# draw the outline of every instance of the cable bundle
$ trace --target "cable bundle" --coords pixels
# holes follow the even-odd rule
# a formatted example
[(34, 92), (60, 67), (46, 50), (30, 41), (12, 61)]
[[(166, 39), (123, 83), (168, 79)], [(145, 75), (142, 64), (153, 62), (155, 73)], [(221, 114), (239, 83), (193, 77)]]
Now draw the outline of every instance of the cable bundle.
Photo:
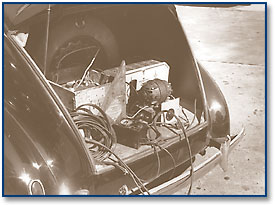
[[(110, 153), (105, 147), (109, 149), (114, 149), (114, 145), (116, 144), (116, 136), (106, 114), (101, 108), (96, 105), (92, 104), (83, 104), (70, 113), (72, 117), (78, 128), (82, 134), (86, 142), (92, 140), (98, 142), (98, 143), (89, 143), (89, 149), (95, 159), (101, 161), (109, 157)], [(97, 114), (93, 113), (89, 108), (94, 108), (91, 110), (96, 110)], [(99, 143), (104, 145), (104, 147), (100, 146), (97, 144)]]
[[(186, 134), (186, 132), (184, 126), (181, 121), (175, 114), (171, 113), (175, 118), (177, 121), (177, 125), (179, 129), (183, 131), (185, 142), (186, 140), (189, 156), (190, 164), (191, 168), (189, 178), (188, 176), (188, 180), (190, 177), (190, 186), (187, 194), (190, 195), (192, 187), (193, 179), (193, 173), (194, 171), (192, 157), (192, 153), (190, 144), (189, 139)], [(150, 127), (156, 132), (157, 138), (160, 136), (160, 132), (158, 130), (157, 125), (157, 121), (160, 116), (165, 113), (166, 113), (170, 112), (168, 110), (164, 110), (157, 113), (157, 114), (154, 118)], [(164, 124), (164, 127), (168, 129), (176, 134), (180, 137), (180, 142), (182, 139), (182, 138), (181, 134), (176, 133), (170, 128)], [(155, 144), (159, 146), (159, 148), (161, 148), (157, 143)], [(195, 99), (195, 103), (196, 105), (196, 101)], [(170, 153), (168, 152), (167, 152), (168, 154)], [(192, 121), (194, 121), (193, 119)]]
[[(92, 145), (89, 148), (94, 158), (98, 160), (105, 162), (103, 163), (110, 164), (116, 166), (122, 169), (125, 173), (129, 174), (142, 194), (145, 192), (150, 195), (150, 193), (146, 187), (143, 184), (139, 178), (126, 163), (123, 162), (114, 152), (114, 146), (116, 142), (116, 136), (114, 132), (106, 114), (101, 108), (96, 105), (92, 104), (83, 104), (70, 113), (79, 130), (82, 130), (85, 141), (88, 145)], [(86, 107), (91, 107), (97, 110), (101, 115), (96, 115), (89, 109)], [(108, 157), (114, 163), (102, 161)], [(112, 155), (118, 160), (113, 160), (110, 156)]]
[(110, 154), (111, 155), (115, 157), (117, 159), (114, 159), (110, 157), (108, 158), (113, 162), (107, 161), (102, 161), (107, 165), (112, 165), (119, 168), (120, 169), (126, 174), (128, 174), (133, 180), (139, 190), (143, 195), (146, 193), (150, 196), (150, 192), (142, 182), (143, 180), (140, 179), (135, 173), (120, 157), (114, 153), (114, 151), (109, 149), (109, 148), (98, 142), (93, 140), (94, 139), (87, 139), (87, 143), (93, 143), (103, 148), (109, 152)]

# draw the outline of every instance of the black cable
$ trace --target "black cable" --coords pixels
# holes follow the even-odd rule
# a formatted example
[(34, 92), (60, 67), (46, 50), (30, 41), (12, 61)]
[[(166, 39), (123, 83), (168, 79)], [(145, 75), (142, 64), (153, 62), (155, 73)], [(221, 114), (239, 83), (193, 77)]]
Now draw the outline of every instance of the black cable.
[[(124, 168), (123, 172), (127, 171), (142, 194), (144, 194), (143, 189), (150, 195), (149, 191), (143, 184), (140, 179), (132, 170), (129, 166), (125, 163), (111, 150), (114, 143), (112, 139), (116, 139), (112, 128), (107, 116), (102, 109), (97, 106), (93, 104), (87, 104), (79, 106), (75, 111), (74, 110), (71, 114), (77, 126), (84, 131), (85, 141), (92, 144), (91, 149), (98, 148), (98, 150), (92, 153), (96, 159), (103, 160), (112, 155), (116, 157), (118, 165)], [(191, 182), (188, 194), (190, 194), (192, 186), (193, 165), (192, 164), (192, 155), (189, 140), (186, 135), (184, 127), (178, 117), (175, 114), (174, 116), (177, 120), (179, 126), (183, 132), (186, 140), (189, 152), (191, 163), (191, 173), (190, 171)], [(167, 111), (161, 111), (154, 117), (153, 122), (151, 128), (155, 128), (155, 132), (160, 134), (157, 128), (156, 123), (157, 120), (162, 113), (169, 112)], [(174, 166), (173, 175), (175, 170), (176, 164), (175, 160), (171, 153), (166, 149), (162, 147), (156, 142), (154, 145), (165, 151), (171, 158), (173, 162)], [(95, 115), (88, 109), (84, 106), (90, 106), (98, 110), (101, 116)], [(101, 136), (97, 137), (91, 135), (96, 132)], [(158, 167), (157, 175), (159, 175), (160, 161)], [(154, 147), (159, 161), (159, 158), (158, 153), (155, 147)], [(181, 135), (177, 133), (180, 137), (181, 141)]]
[(158, 144), (157, 145), (160, 149), (165, 151), (171, 158), (173, 163), (173, 172), (172, 172), (169, 180), (172, 178), (175, 172), (176, 166), (176, 162), (173, 156), (167, 149), (162, 147)]
[(105, 164), (108, 165), (112, 165), (119, 168), (125, 175), (127, 174), (131, 177), (134, 182), (136, 186), (143, 195), (144, 195), (144, 192), (141, 187), (138, 183), (136, 179), (131, 172), (128, 171), (128, 169), (120, 165), (119, 162), (118, 162), (111, 158), (108, 158), (113, 161), (113, 163), (107, 162), (104, 161)]
[(157, 179), (159, 176), (161, 164), (160, 157), (158, 152), (156, 148), (154, 147), (155, 152), (156, 152), (158, 163), (158, 167), (156, 177)]
[(155, 145), (153, 144), (148, 144), (150, 143), (146, 144), (143, 145), (147, 145), (151, 145), (151, 146), (154, 150), (155, 155), (156, 153), (157, 159), (157, 171), (155, 177), (154, 176), (155, 179), (159, 177), (160, 169), (161, 164), (159, 154)]
[(190, 195), (192, 189), (193, 179), (193, 174), (194, 170), (193, 166), (192, 157), (191, 149), (189, 139), (187, 138), (186, 142), (187, 140), (188, 151), (189, 149), (190, 163), (191, 169), (189, 179), (191, 176), (190, 186), (187, 194)]
[(149, 191), (144, 185), (141, 181), (140, 179), (126, 163), (117, 155), (110, 149), (104, 145), (92, 139), (86, 139), (85, 137), (85, 141), (89, 143), (96, 144), (97, 144), (97, 145), (102, 147), (112, 154), (113, 156), (117, 158), (118, 162), (119, 163), (127, 170), (130, 175), (131, 177), (132, 175), (133, 180), (136, 181), (139, 186), (138, 185), (139, 190), (143, 193), (142, 189), (144, 189), (150, 196), (150, 192)]
[[(159, 143), (163, 140), (161, 139), (154, 139), (148, 138), (148, 141), (150, 142), (144, 143), (142, 144), (145, 145), (151, 145), (153, 148), (155, 153), (156, 153), (158, 160), (158, 168), (156, 176), (156, 179), (159, 175), (160, 167), (160, 160), (158, 152), (156, 148), (157, 147), (161, 148), (160, 149), (160, 150), (164, 150), (171, 158), (173, 162), (173, 171), (170, 178), (173, 176), (176, 168), (176, 162), (172, 154), (165, 148), (163, 148)], [(149, 125), (149, 126), (152, 130), (156, 132), (153, 127)], [(179, 134), (175, 132), (177, 135)], [(174, 136), (173, 138), (175, 138)]]
[[(192, 155), (190, 143), (185, 131), (185, 129), (180, 120), (175, 114), (171, 113), (175, 118), (179, 127), (182, 131), (187, 144), (189, 154), (191, 170), (190, 173), (189, 178), (191, 178), (190, 185), (189, 189), (187, 194), (190, 195), (192, 187), (193, 179), (193, 172), (194, 172), (192, 159)], [(166, 113), (170, 111), (166, 110), (162, 110), (164, 111), (160, 111), (154, 118), (152, 122), (153, 126), (156, 130), (158, 130), (156, 124), (158, 119), (162, 113)], [(195, 112), (196, 114), (196, 98), (195, 100)], [(182, 135), (178, 134), (180, 138), (181, 141), (181, 136)], [(196, 116), (195, 114), (193, 115)]]
[(98, 106), (94, 104), (86, 103), (88, 104), (84, 104), (80, 105), (77, 109), (76, 107), (76, 111), (81, 110), (83, 107), (88, 106), (92, 107), (99, 111), (102, 116), (103, 116), (107, 123), (109, 128), (111, 127), (111, 124), (108, 117), (104, 111)]
[[(168, 110), (164, 110), (159, 112), (158, 112), (153, 119), (151, 124), (153, 125), (154, 131), (156, 131), (157, 134), (157, 138), (161, 136), (161, 134), (157, 127), (157, 122), (158, 118), (162, 115), (161, 114), (170, 112)], [(177, 120), (178, 123), (180, 120), (178, 118), (175, 114), (171, 113), (171, 115), (173, 115)], [(181, 139), (181, 135), (179, 135), (178, 133), (176, 134), (180, 136), (180, 141)]]
[(173, 176), (176, 168), (176, 162), (172, 154), (165, 148), (163, 148), (159, 143), (161, 142), (158, 140), (152, 140), (147, 143), (142, 144), (144, 145), (148, 145), (152, 146), (154, 150), (157, 155), (158, 159), (158, 168), (156, 176), (156, 179), (159, 175), (160, 169), (160, 160), (158, 152), (156, 149), (156, 147), (157, 147), (161, 148), (159, 149), (164, 151), (171, 157), (173, 164), (173, 171), (170, 178)]
[[(116, 136), (107, 116), (101, 108), (96, 105), (92, 104), (83, 104), (70, 113), (73, 119), (79, 130), (83, 130), (84, 138), (88, 138), (99, 142), (99, 143), (103, 144), (110, 149), (114, 149), (116, 142)], [(105, 159), (110, 156), (110, 153), (100, 146), (96, 144), (91, 144), (93, 145), (88, 148), (94, 158), (100, 161)], [(96, 114), (86, 107), (91, 107), (99, 112)]]
[(180, 116), (179, 117), (186, 121), (187, 124), (186, 129), (188, 129), (190, 125), (190, 123), (188, 117), (183, 108), (182, 107), (182, 112), (185, 117), (185, 119)]
[(149, 108), (149, 106), (145, 106), (141, 108), (136, 112), (136, 113), (131, 116), (127, 116), (127, 119), (134, 119), (139, 113), (147, 108)]
[[(177, 135), (180, 134), (178, 133), (171, 128), (165, 124), (161, 125), (173, 133)], [(166, 137), (165, 139), (167, 139)], [(173, 138), (174, 138), (174, 137), (173, 136)]]
[(104, 164), (109, 165), (111, 165), (120, 169), (125, 175), (127, 174), (131, 175), (130, 176), (133, 180), (136, 186), (143, 195), (144, 195), (144, 193), (140, 186), (132, 174), (125, 168), (120, 165), (115, 161), (113, 159), (109, 158), (110, 159), (114, 161), (112, 162), (105, 162), (104, 160)]
[[(104, 111), (96, 105), (92, 104), (85, 104), (78, 107), (75, 111), (71, 112), (71, 114), (78, 128), (84, 130), (85, 142), (91, 144), (92, 144), (92, 149), (98, 146), (98, 150), (92, 153), (96, 159), (102, 161), (108, 157), (111, 159), (110, 156), (113, 155), (117, 158), (118, 162), (118, 166), (122, 167), (124, 168), (123, 172), (127, 171), (142, 194), (144, 194), (144, 190), (150, 195), (149, 191), (143, 184), (139, 178), (126, 163), (123, 162), (112, 150), (114, 142), (116, 142), (116, 138), (108, 118)], [(102, 116), (94, 115), (91, 110), (84, 107), (87, 106), (92, 107), (99, 111)], [(95, 136), (90, 136), (97, 131), (100, 137), (96, 138)]]
[(152, 129), (155, 133), (156, 134), (156, 138), (160, 137), (161, 135), (161, 134), (157, 128), (157, 127), (152, 126), (154, 125), (147, 124), (148, 127)]
[(191, 169), (190, 173), (189, 178), (191, 178), (190, 185), (187, 195), (190, 195), (192, 189), (193, 179), (193, 174), (194, 170), (193, 166), (192, 157), (191, 147), (190, 144), (189, 139), (186, 134), (184, 127), (181, 122), (176, 115), (175, 117), (177, 120), (180, 127), (183, 132), (187, 145), (189, 154), (190, 162)]

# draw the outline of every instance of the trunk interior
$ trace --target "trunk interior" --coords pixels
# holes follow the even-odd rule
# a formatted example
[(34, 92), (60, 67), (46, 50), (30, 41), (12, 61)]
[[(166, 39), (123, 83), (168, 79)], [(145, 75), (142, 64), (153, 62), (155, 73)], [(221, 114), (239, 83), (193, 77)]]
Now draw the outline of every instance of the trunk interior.
[[(52, 22), (52, 29), (49, 33), (49, 39), (41, 35), (41, 28), (46, 28), (45, 23), (36, 24), (30, 27), (30, 33), (26, 48), (46, 76), (55, 91), (72, 116), (82, 135), (93, 160), (97, 176), (103, 178), (114, 172), (114, 167), (118, 167), (118, 174), (121, 178), (125, 169), (120, 161), (128, 165), (140, 176), (146, 176), (146, 182), (150, 182), (162, 175), (174, 169), (193, 157), (206, 145), (206, 130), (207, 124), (202, 92), (193, 56), (185, 35), (180, 24), (167, 7), (160, 6), (152, 12), (151, 5), (137, 5), (131, 6), (98, 9), (77, 14), (71, 11), (70, 5), (64, 12), (69, 14)], [(75, 20), (77, 27), (82, 18), (97, 19), (92, 24), (98, 26), (104, 34), (112, 34), (101, 40), (88, 40), (85, 35), (76, 40), (66, 41), (60, 44), (61, 49), (57, 50), (51, 46), (58, 37), (58, 31), (54, 29), (62, 25)], [(48, 67), (43, 67), (43, 61), (44, 53), (38, 53), (37, 38), (42, 43), (49, 42)], [(96, 129), (87, 128), (90, 121), (83, 122), (90, 113), (101, 117), (95, 119), (92, 123), (96, 124)], [(111, 150), (112, 156), (104, 148), (88, 140), (95, 140)], [(110, 121), (102, 131), (101, 126), (94, 122), (102, 122), (102, 120)], [(87, 108), (85, 104), (96, 104), (100, 109), (92, 107)], [(107, 139), (108, 133), (114, 134), (117, 139)], [(94, 65), (93, 64), (101, 47), (101, 53)], [(107, 118), (101, 114), (101, 109), (108, 114)], [(103, 184), (99, 189), (103, 189), (108, 183)], [(105, 59), (109, 59), (109, 63), (105, 65)], [(93, 35), (95, 39), (101, 33)], [(57, 74), (57, 78), (53, 77), (52, 73)], [(74, 31), (65, 32), (69, 35)], [(105, 41), (111, 44), (105, 45)], [(185, 138), (189, 138), (189, 143)], [(133, 183), (131, 187), (135, 187)]]

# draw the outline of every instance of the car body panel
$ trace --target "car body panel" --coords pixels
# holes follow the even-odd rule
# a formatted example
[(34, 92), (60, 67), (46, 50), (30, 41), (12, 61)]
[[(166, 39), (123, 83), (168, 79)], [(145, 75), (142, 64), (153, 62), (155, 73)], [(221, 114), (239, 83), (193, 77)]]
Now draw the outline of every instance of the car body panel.
[[(73, 194), (80, 190), (87, 190), (89, 194), (119, 194), (119, 190), (124, 184), (131, 189), (137, 187), (130, 176), (124, 174), (121, 170), (111, 167), (103, 172), (97, 173), (92, 157), (87, 153), (85, 145), (76, 127), (62, 103), (30, 56), (24, 54), (24, 50), (18, 47), (8, 33), (5, 42), (4, 99), (9, 106), (4, 107), (9, 110), (4, 114), (16, 120), (26, 139), (26, 153), (22, 153), (29, 157), (29, 161), (40, 161), (47, 173), (42, 176), (50, 178), (49, 185), (45, 183), (46, 194)], [(139, 9), (134, 9), (132, 5), (117, 6), (105, 5), (96, 5), (84, 6), (66, 5), (58, 17), (55, 16), (55, 22), (67, 15), (73, 15), (98, 9), (113, 12), (116, 17), (109, 24), (119, 19), (119, 23), (113, 31), (119, 42), (125, 46), (121, 49), (121, 53), (126, 55), (128, 51), (137, 55), (142, 54), (149, 58), (154, 52), (172, 67), (169, 79), (174, 85), (174, 91), (176, 95), (186, 100), (186, 106), (190, 111), (194, 111), (194, 99), (197, 99), (198, 119), (203, 113), (206, 121), (188, 133), (193, 156), (205, 149), (209, 143), (209, 138), (217, 138), (226, 136), (229, 132), (229, 117), (227, 105), (221, 92), (213, 80), (199, 64), (199, 69), (181, 24), (178, 20), (173, 5), (166, 5), (156, 8), (151, 20), (148, 20), (153, 5), (140, 5)], [(185, 164), (185, 168), (179, 169), (183, 171), (191, 165), (186, 142), (184, 139), (166, 146), (174, 159), (176, 164), (171, 163), (171, 158), (164, 150), (160, 150), (160, 169), (158, 177), (156, 173), (158, 166), (155, 153), (151, 149), (150, 153), (142, 153), (126, 162), (140, 178), (144, 179), (147, 184), (151, 184), (163, 176), (169, 175), (168, 179), (177, 175), (173, 172), (175, 168)], [(29, 24), (48, 7), (44, 5), (28, 6), (22, 10), (22, 5), (12, 10), (8, 18), (14, 26), (27, 22)], [(139, 31), (139, 27), (129, 29), (126, 36), (124, 28), (127, 24), (120, 14), (123, 10), (132, 23), (138, 22), (138, 26), (146, 31), (138, 33), (138, 39), (131, 44), (134, 33)], [(17, 69), (18, 65), (10, 61), (8, 56), (11, 51), (16, 54), (24, 68)], [(12, 162), (10, 168), (4, 171), (5, 181), (9, 180), (11, 170), (18, 168)], [(32, 169), (35, 177), (39, 177), (44, 185), (45, 179), (41, 178), (33, 166)], [(47, 164), (47, 159), (57, 164), (53, 168)], [(22, 192), (15, 192), (21, 194), (26, 194), (26, 187), (22, 187)], [(27, 15), (19, 21), (19, 16), (24, 14), (24, 9)], [(199, 83), (190, 88), (194, 80)], [(21, 7), (20, 15), (14, 16)], [(5, 125), (5, 132), (9, 130), (8, 125)], [(141, 42), (148, 47), (142, 48)], [(5, 148), (5, 156), (9, 154)], [(20, 75), (20, 70), (26, 72)], [(63, 186), (64, 192), (59, 191)], [(6, 196), (11, 192), (5, 191)], [(33, 12), (26, 11), (33, 8)], [(188, 71), (182, 68), (189, 67)], [(13, 159), (4, 159), (8, 162)], [(53, 189), (53, 180), (56, 185)], [(187, 76), (183, 81), (182, 76)], [(104, 12), (98, 16), (104, 16)], [(215, 107), (215, 103), (220, 105)], [(28, 78), (23, 77), (27, 74)], [(154, 24), (153, 28), (149, 27)]]
[(5, 132), (4, 138), (5, 146), (9, 149), (5, 149), (5, 156), (4, 165), (5, 181), (9, 181), (9, 183), (6, 183), (4, 191), (8, 195), (26, 194), (30, 194), (29, 189), (29, 185), (30, 181), (38, 179), (42, 182), (43, 186), (47, 187), (47, 191), (51, 190), (55, 192), (56, 179), (52, 172), (49, 162), (45, 161), (36, 147), (34, 142), (28, 137), (28, 135), (11, 113), (9, 113), (9, 105), (5, 104)]
[[(169, 178), (174, 178), (176, 173), (175, 170), (176, 168), (185, 163), (190, 165), (190, 160), (187, 146), (186, 142), (183, 138), (181, 141), (170, 145), (166, 147), (162, 145), (162, 149), (168, 150), (171, 155), (170, 157), (165, 150), (159, 150), (160, 165), (158, 165), (156, 153), (152, 149), (150, 154), (148, 154), (144, 157), (142, 157), (138, 160), (136, 159), (131, 162), (125, 161), (137, 175), (144, 183), (149, 184), (156, 180), (161, 176), (169, 172)], [(119, 190), (124, 184), (130, 189), (136, 188), (136, 186), (132, 179), (127, 175), (126, 175), (120, 170), (113, 167), (110, 170), (96, 175), (97, 182), (95, 186), (95, 194), (105, 194), (107, 188), (109, 194), (119, 195)], [(205, 148), (206, 140), (207, 126), (202, 124), (200, 132), (193, 132), (189, 137), (190, 141), (190, 145), (193, 153), (198, 153)], [(159, 173), (158, 172), (158, 166), (160, 166)], [(109, 179), (113, 178), (113, 180)]]
[[(45, 161), (49, 161), (53, 167), (51, 170), (58, 182), (61, 183), (70, 178), (72, 188), (77, 190), (78, 183), (83, 184), (92, 171), (91, 166), (87, 161), (90, 161), (85, 151), (80, 145), (81, 141), (75, 134), (72, 128), (68, 123), (65, 117), (66, 114), (62, 113), (50, 94), (32, 68), (25, 60), (12, 42), (5, 38), (5, 51), (4, 90), (5, 108), (9, 110), (10, 115), (15, 119), (18, 125), (25, 134), (26, 140), (31, 140), (36, 149), (40, 151), (37, 154), (41, 156)], [(5, 122), (4, 130), (8, 132), (11, 125)]]
[[(186, 171), (180, 175), (150, 190), (150, 193), (157, 195), (167, 195), (172, 194), (180, 190), (184, 187), (185, 187), (191, 183), (190, 174), (190, 170)], [(220, 150), (205, 160), (195, 167), (194, 166), (193, 176), (193, 180), (196, 180), (200, 178), (206, 174), (217, 165), (221, 165), (224, 161), (225, 160), (227, 164), (227, 159), (224, 159), (224, 154), (225, 154), (221, 148)], [(228, 152), (231, 152), (238, 143), (242, 140), (245, 135), (245, 132), (244, 127), (237, 135), (229, 139), (228, 146)]]
[[(78, 183), (66, 185), (76, 191), (81, 188), (88, 189), (90, 194), (104, 194), (107, 186), (109, 194), (119, 194), (119, 188), (126, 183), (129, 187), (135, 187), (131, 178), (113, 167), (108, 171), (101, 174), (96, 174), (95, 178), (91, 177), (92, 171), (88, 171), (87, 167), (79, 164), (86, 160), (86, 165), (89, 160), (83, 154), (71, 152), (75, 149), (78, 153), (82, 148), (76, 142), (71, 143), (66, 140), (72, 141), (76, 136), (69, 136), (66, 132), (66, 127), (60, 111), (53, 109), (51, 99), (45, 90), (41, 90), (36, 84), (35, 75), (28, 74), (31, 78), (27, 80), (23, 74), (15, 74), (25, 67), (23, 63), (19, 64), (14, 60), (10, 60), (8, 56), (8, 52), (6, 52), (5, 65), (5, 79), (10, 79), (5, 81), (5, 109), (7, 109), (6, 116), (16, 120), (20, 132), (24, 133), (24, 137), (30, 142), (26, 144), (34, 147), (24, 149), (27, 151), (26, 156), (29, 152), (40, 159), (28, 159), (34, 163), (41, 164), (49, 161), (51, 164), (47, 165), (49, 174), (53, 177), (59, 186), (69, 178), (72, 182), (74, 177)], [(164, 152), (166, 151), (160, 151), (161, 165), (159, 176), (169, 171), (175, 167), (189, 160), (186, 143), (183, 139), (181, 142), (172, 144), (166, 148), (173, 155), (176, 165), (171, 164), (171, 157)], [(156, 156), (153, 152), (142, 156), (141, 155), (140, 160), (135, 159), (126, 163), (140, 176), (147, 178), (147, 184), (156, 179), (155, 171), (151, 172), (158, 166), (155, 160)], [(190, 143), (195, 154), (199, 152), (206, 146), (207, 127), (205, 122), (201, 127), (190, 132)], [(59, 193), (63, 194), (57, 187), (53, 188), (47, 185), (41, 177), (40, 179), (45, 186), (46, 193), (49, 194)], [(4, 131), (8, 134), (13, 126), (9, 120), (5, 120), (5, 126)], [(63, 171), (74, 171), (69, 167), (73, 167), (80, 171), (72, 174)], [(10, 170), (6, 170), (5, 175), (5, 180), (9, 180)], [(80, 158), (69, 158), (65, 160), (66, 156), (82, 157)], [(5, 149), (5, 156), (10, 156), (7, 149)], [(25, 194), (26, 188), (25, 186), (22, 192), (18, 194)], [(18, 85), (23, 84), (25, 85), (18, 89)], [(51, 137), (52, 131), (56, 136)], [(117, 181), (116, 183), (112, 180), (114, 177)], [(144, 161), (148, 161), (144, 167)], [(26, 82), (31, 83), (28, 87)], [(10, 168), (16, 169), (14, 165)], [(6, 45), (6, 49), (11, 47)], [(13, 161), (7, 159), (5, 161)], [(36, 170), (32, 166), (32, 170)], [(148, 163), (153, 161), (155, 163)]]
[(211, 128), (210, 129), (210, 134), (211, 138), (224, 138), (228, 135), (230, 135), (230, 118), (228, 106), (224, 97), (220, 89), (214, 80), (206, 70), (201, 64), (199, 64), (199, 68), (203, 79), (204, 88), (205, 88), (206, 97), (209, 109), (210, 123)]

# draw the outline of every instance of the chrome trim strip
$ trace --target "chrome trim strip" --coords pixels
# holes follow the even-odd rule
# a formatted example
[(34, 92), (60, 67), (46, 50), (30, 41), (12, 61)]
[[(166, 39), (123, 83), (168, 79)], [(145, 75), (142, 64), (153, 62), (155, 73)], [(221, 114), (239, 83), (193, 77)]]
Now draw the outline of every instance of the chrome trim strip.
[(30, 195), (33, 195), (33, 186), (36, 182), (37, 183), (40, 185), (42, 193), (42, 195), (45, 195), (45, 190), (43, 185), (41, 181), (37, 179), (33, 180), (31, 180), (28, 185), (28, 190)]

